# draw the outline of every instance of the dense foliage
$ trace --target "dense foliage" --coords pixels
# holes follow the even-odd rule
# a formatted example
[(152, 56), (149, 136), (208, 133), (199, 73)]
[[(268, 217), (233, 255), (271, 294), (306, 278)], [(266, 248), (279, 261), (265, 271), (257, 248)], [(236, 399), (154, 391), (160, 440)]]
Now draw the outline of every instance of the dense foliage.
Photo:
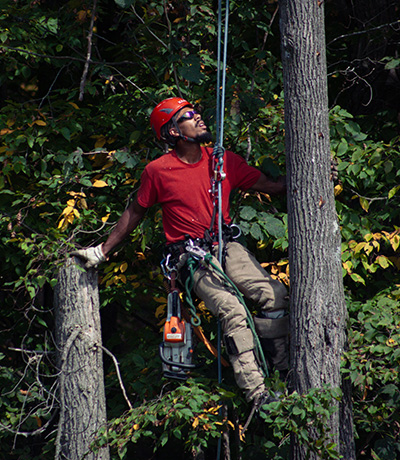
[[(57, 419), (56, 370), (54, 363), (52, 294), (58, 267), (73, 248), (97, 244), (111, 230), (136, 190), (144, 166), (165, 148), (155, 142), (147, 120), (151, 110), (162, 98), (178, 94), (198, 104), (208, 125), (213, 129), (215, 106), (217, 16), (215, 2), (194, 0), (163, 2), (136, 0), (99, 0), (90, 4), (79, 1), (36, 0), (2, 3), (0, 11), (0, 51), (3, 65), (0, 74), (0, 234), (2, 247), (0, 326), (0, 457), (15, 459), (52, 458)], [(392, 50), (400, 35), (393, 25), (380, 28), (362, 16), (357, 23), (355, 13), (368, 14), (358, 1), (359, 10), (331, 12), (331, 2), (327, 2), (327, 35), (331, 96), (331, 147), (338, 164), (340, 180), (335, 189), (343, 240), (342, 251), (343, 273), (350, 314), (349, 349), (342, 364), (354, 387), (354, 409), (359, 458), (390, 460), (399, 456), (399, 340), (400, 256), (399, 198), (400, 154), (396, 99), (382, 89), (387, 82), (399, 90), (399, 61)], [(117, 357), (135, 411), (127, 413), (111, 360), (106, 362), (106, 384), (110, 425), (99, 437), (98, 443), (109, 441), (122, 458), (130, 453), (150, 459), (154, 448), (163, 457), (187, 458), (185, 452), (202, 449), (215, 457), (216, 441), (223, 431), (230, 433), (237, 455), (250, 459), (266, 453), (273, 459), (287, 459), (290, 433), (295, 433), (323, 458), (337, 458), (336, 448), (328, 443), (323, 421), (329, 414), (329, 398), (341, 396), (336, 389), (316, 390), (308, 395), (289, 395), (274, 374), (270, 377), (271, 386), (285, 394), (271, 409), (263, 424), (255, 422), (242, 440), (239, 433), (249, 411), (234, 385), (230, 369), (225, 370), (222, 388), (216, 387), (215, 359), (200, 345), (197, 352), (206, 364), (189, 382), (180, 385), (161, 378), (161, 368), (157, 353), (165, 307), (165, 292), (158, 264), (163, 241), (159, 209), (152, 209), (122, 248), (99, 269), (104, 343)], [(251, 163), (273, 176), (285, 171), (283, 104), (276, 2), (231, 2), (225, 146), (243, 155)], [(232, 196), (232, 213), (242, 229), (244, 241), (273, 275), (289, 284), (285, 203), (259, 193)], [(348, 93), (351, 84), (373, 88), (369, 109), (341, 96)], [(359, 34), (379, 40), (385, 30), (385, 50), (370, 45), (373, 55), (355, 55)], [(201, 306), (203, 326), (208, 336), (215, 340), (215, 323)], [(304, 427), (314, 423), (320, 438), (311, 441), (304, 434)], [(395, 3), (386, 2), (393, 22), (400, 12)], [(216, 410), (225, 403), (229, 414)]]

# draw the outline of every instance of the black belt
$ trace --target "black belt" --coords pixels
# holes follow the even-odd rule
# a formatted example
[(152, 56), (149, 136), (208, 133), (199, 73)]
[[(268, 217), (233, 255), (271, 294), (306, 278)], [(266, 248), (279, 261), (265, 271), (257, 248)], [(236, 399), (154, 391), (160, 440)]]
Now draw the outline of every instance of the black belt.
[[(185, 253), (188, 242), (190, 240), (192, 241), (194, 246), (197, 246), (206, 251), (210, 252), (213, 246), (219, 242), (218, 235), (217, 233), (211, 234), (209, 230), (205, 230), (204, 238), (191, 238), (188, 234), (185, 239), (177, 242), (166, 245), (164, 252), (164, 257), (170, 256), (171, 259), (177, 261), (181, 255)], [(228, 242), (232, 241), (240, 235), (240, 229), (237, 225), (229, 226), (224, 223), (222, 233), (223, 231), (223, 236), (222, 240), (224, 245)], [(238, 233), (234, 236), (234, 232), (233, 228), (239, 229)]]
[(178, 260), (180, 256), (186, 252), (186, 247), (190, 239), (193, 243), (193, 245), (197, 246), (207, 251), (210, 251), (212, 244), (208, 243), (205, 238), (191, 238), (189, 237), (184, 240), (169, 244), (165, 246), (164, 253), (164, 257), (170, 255), (173, 260)]

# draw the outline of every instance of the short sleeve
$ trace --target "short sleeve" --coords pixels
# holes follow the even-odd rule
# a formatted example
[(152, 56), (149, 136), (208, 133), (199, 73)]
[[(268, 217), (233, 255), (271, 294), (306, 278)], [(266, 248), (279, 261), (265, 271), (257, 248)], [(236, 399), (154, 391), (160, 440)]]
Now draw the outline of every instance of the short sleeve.
[(152, 180), (147, 168), (146, 167), (141, 176), (140, 186), (137, 195), (137, 200), (139, 204), (143, 207), (148, 208), (157, 203), (158, 202), (157, 197), (157, 192), (156, 187), (153, 180)]
[(232, 180), (232, 188), (238, 188), (241, 190), (247, 190), (251, 188), (257, 181), (260, 178), (261, 172), (257, 169), (249, 165), (244, 158), (230, 151), (226, 151), (227, 165), (227, 173)]

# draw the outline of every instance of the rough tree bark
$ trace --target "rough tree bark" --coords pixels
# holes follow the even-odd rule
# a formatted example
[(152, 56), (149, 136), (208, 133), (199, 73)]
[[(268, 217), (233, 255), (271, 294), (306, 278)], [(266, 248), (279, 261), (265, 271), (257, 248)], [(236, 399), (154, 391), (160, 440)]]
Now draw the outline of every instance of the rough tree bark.
[[(341, 241), (334, 200), (333, 185), (330, 179), (330, 151), (323, 0), (280, 0), (280, 20), (285, 102), (285, 126), (288, 184), (289, 257), (291, 284), (291, 367), (293, 371), (293, 387), (299, 394), (328, 383), (331, 387), (341, 387), (340, 361), (346, 341), (346, 324), (347, 314), (344, 296), (341, 263)], [(330, 421), (332, 433), (341, 453), (346, 460), (355, 459), (351, 408), (347, 393), (344, 399), (348, 404), (337, 411)], [(292, 458), (298, 460), (306, 458), (306, 451), (294, 440), (292, 447)], [(318, 455), (309, 457), (317, 460)]]
[(60, 270), (55, 295), (55, 310), (56, 324), (55, 328), (57, 348), (57, 359), (59, 371), (59, 390), (60, 412), (55, 459), (82, 460), (109, 460), (109, 448), (104, 448), (96, 453), (90, 452), (90, 445), (93, 441), (100, 427), (106, 425), (106, 410), (101, 340), (97, 275), (94, 269), (87, 272), (82, 270), (82, 264), (77, 258), (69, 259)]

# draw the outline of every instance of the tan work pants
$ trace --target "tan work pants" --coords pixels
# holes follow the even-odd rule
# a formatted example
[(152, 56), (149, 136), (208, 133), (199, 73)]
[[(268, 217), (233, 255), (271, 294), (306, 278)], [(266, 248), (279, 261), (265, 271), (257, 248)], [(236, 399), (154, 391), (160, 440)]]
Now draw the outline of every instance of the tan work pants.
[[(248, 401), (252, 400), (265, 390), (263, 374), (255, 357), (253, 336), (247, 325), (247, 317), (245, 309), (234, 293), (232, 288), (229, 288), (221, 275), (211, 268), (200, 267), (194, 274), (194, 291), (205, 303), (207, 308), (220, 320), (225, 341), (230, 340), (235, 344), (235, 352), (229, 356), (237, 384), (243, 390)], [(227, 247), (225, 273), (237, 287), (246, 298), (252, 301), (262, 310), (273, 311), (287, 308), (287, 291), (283, 284), (271, 278), (249, 251), (240, 244), (235, 242), (228, 242)], [(220, 267), (216, 256), (218, 249), (217, 245), (213, 250), (213, 263)]]

